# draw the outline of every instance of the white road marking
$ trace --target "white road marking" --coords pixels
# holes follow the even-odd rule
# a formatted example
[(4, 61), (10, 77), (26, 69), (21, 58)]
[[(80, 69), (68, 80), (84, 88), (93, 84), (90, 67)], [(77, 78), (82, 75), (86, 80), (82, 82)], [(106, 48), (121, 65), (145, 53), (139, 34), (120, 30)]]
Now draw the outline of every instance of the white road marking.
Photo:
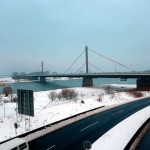
[(49, 150), (51, 149), (56, 146), (54, 145), (52, 146), (51, 147), (46, 150)]
[(99, 122), (99, 121), (96, 122), (90, 125), (85, 128), (84, 128), (81, 130), (79, 131), (83, 131), (92, 126), (93, 126)]
[(125, 110), (120, 110), (120, 111), (112, 114), (112, 116), (113, 116), (124, 111)]
[(120, 113), (124, 111), (125, 110), (121, 110), (117, 113)]
[(132, 107), (136, 107), (142, 104), (135, 104), (137, 105), (133, 105)]

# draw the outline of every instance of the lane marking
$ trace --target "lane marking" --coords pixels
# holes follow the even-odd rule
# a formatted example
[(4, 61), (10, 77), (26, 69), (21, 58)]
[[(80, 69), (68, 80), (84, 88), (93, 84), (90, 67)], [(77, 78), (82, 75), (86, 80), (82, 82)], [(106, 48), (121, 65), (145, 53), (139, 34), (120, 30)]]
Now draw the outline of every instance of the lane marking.
[(112, 114), (112, 116), (116, 115), (123, 112), (125, 110), (121, 110), (117, 112)]
[(117, 113), (120, 113), (124, 111), (125, 110), (121, 110)]
[(136, 107), (142, 104), (135, 104), (137, 105), (133, 105), (132, 107)]
[(49, 148), (45, 150), (49, 150), (53, 148), (54, 147), (56, 146), (54, 145)]
[(90, 127), (95, 125), (96, 124), (100, 122), (98, 121), (90, 125), (85, 128), (84, 128), (81, 130), (79, 131), (83, 131)]

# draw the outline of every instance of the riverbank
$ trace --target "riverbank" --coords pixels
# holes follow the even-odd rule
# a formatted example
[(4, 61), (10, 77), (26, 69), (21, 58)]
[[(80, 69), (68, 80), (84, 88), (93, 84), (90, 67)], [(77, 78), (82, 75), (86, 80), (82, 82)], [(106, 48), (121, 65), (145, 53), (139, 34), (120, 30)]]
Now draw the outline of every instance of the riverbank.
[[(54, 122), (74, 115), (94, 108), (102, 106), (109, 106), (117, 104), (121, 104), (123, 103), (133, 101), (138, 99), (125, 92), (118, 92), (114, 91), (112, 94), (108, 94), (107, 91), (101, 88), (95, 87), (97, 88), (73, 88), (78, 94), (78, 96), (74, 99), (70, 100), (62, 99), (60, 102), (57, 98), (54, 102), (50, 98), (49, 100), (48, 94), (53, 91), (57, 93), (58, 93), (62, 90), (61, 89), (53, 90), (46, 91), (34, 92), (34, 106), (35, 116), (31, 118), (31, 123), (30, 130), (36, 129), (37, 128)], [(0, 118), (0, 141), (6, 140), (8, 139), (16, 136), (15, 128), (14, 127), (14, 123), (16, 122), (15, 109), (16, 106), (15, 103), (2, 103), (1, 107)], [(19, 135), (25, 133), (25, 120), (23, 116), (22, 117), (22, 121), (18, 123), (17, 135)], [(143, 98), (144, 97), (150, 96), (149, 92), (144, 92)], [(5, 117), (1, 115), (4, 113), (4, 107), (5, 109)], [(132, 87), (136, 85), (134, 85), (128, 85), (128, 87)], [(122, 85), (118, 86), (121, 88), (124, 86)], [(116, 85), (110, 85), (114, 87)], [(7, 97), (3, 97), (3, 100)], [(9, 96), (8, 98), (9, 101)]]
[[(19, 79), (17, 80), (12, 79), (12, 77), (1, 77), (0, 79), (0, 83), (13, 83), (26, 82), (35, 82), (35, 80)], [(49, 78), (51, 77), (45, 79), (48, 81), (51, 80), (51, 81), (58, 80), (66, 80), (75, 79), (79, 79), (77, 78), (70, 78), (66, 77), (56, 78)]]

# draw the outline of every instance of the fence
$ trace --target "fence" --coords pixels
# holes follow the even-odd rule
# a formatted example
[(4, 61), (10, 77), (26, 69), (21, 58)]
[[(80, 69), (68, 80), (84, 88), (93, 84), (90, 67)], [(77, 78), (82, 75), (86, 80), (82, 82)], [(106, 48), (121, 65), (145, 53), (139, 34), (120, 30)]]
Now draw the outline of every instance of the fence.
[(10, 107), (0, 106), (0, 118), (6, 117), (9, 116), (17, 114), (16, 113), (15, 107)]

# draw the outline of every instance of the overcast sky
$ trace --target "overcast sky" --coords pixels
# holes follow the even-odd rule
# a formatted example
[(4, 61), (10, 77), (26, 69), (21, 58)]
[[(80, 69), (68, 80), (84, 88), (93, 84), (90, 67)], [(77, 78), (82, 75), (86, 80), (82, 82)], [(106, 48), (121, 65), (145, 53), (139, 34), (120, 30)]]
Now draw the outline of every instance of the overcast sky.
[[(150, 69), (150, 1), (148, 0), (0, 0), (0, 74), (10, 74), (15, 71), (28, 73), (40, 70), (41, 61), (44, 61), (45, 70), (48, 70), (52, 72), (56, 71), (62, 73), (66, 71), (71, 64), (81, 53), (85, 48), (86, 44), (91, 49), (132, 68), (138, 71)], [(111, 71), (115, 71), (115, 64), (108, 61), (99, 56), (96, 55), (89, 52), (89, 61), (96, 66), (106, 72)], [(76, 72), (85, 61), (85, 56), (83, 55), (79, 61), (73, 67), (69, 72)], [(116, 71), (129, 71), (117, 65), (116, 64)], [(96, 72), (96, 69), (90, 66), (90, 70)]]

